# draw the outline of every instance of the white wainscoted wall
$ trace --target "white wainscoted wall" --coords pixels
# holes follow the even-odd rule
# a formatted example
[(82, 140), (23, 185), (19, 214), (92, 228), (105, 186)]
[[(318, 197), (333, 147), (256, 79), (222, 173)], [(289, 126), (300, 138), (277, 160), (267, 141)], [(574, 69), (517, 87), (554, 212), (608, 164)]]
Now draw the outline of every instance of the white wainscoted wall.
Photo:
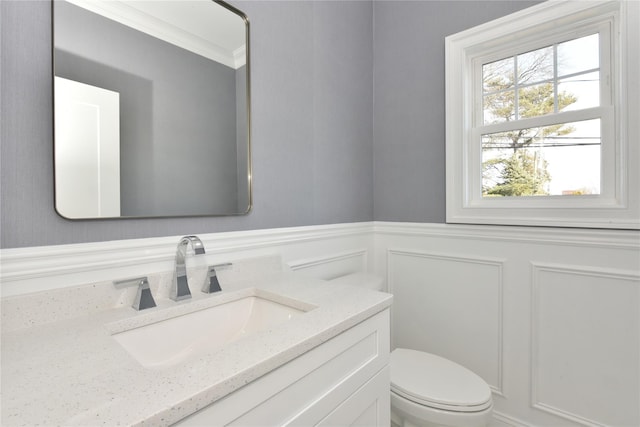
[[(494, 393), (497, 425), (530, 426), (640, 426), (640, 233), (634, 231), (533, 228), (377, 222), (369, 222), (198, 235), (206, 246), (207, 256), (189, 261), (204, 265), (278, 254), (285, 265), (305, 275), (327, 279), (354, 272), (370, 272), (383, 276), (395, 298), (392, 313), (392, 345), (420, 349), (441, 355), (473, 369), (489, 383)], [(2, 297), (172, 271), (178, 235), (169, 237), (33, 248), (4, 249), (0, 252)]]
[(493, 388), (497, 420), (509, 425), (554, 426), (639, 426), (640, 419), (640, 241), (638, 232), (623, 231), (386, 223), (376, 223), (374, 231), (376, 252), (373, 264), (375, 272), (386, 275), (389, 290), (395, 295), (392, 316), (393, 346), (414, 348), (438, 354), (458, 362), (480, 374)]

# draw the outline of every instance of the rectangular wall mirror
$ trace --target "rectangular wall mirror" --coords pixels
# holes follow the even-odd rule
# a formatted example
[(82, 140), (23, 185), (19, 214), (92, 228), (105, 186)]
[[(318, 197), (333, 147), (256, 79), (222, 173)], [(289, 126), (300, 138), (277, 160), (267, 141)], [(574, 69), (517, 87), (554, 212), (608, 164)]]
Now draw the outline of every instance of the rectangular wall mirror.
[(251, 206), (250, 101), (249, 68), (249, 23), (243, 13), (223, 2), (208, 0), (67, 0), (53, 0), (54, 137), (55, 191), (56, 211), (65, 218), (74, 219), (237, 215), (247, 213)]

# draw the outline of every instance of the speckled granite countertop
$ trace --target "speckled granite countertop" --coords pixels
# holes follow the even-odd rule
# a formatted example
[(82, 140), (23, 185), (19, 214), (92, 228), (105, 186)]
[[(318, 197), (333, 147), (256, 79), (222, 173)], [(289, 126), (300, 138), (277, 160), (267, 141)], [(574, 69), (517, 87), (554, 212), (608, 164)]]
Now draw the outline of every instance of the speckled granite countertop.
[[(117, 308), (95, 309), (87, 316), (75, 304), (73, 316), (60, 316), (52, 323), (38, 321), (32, 326), (20, 307), (45, 304), (48, 311), (55, 303), (55, 297), (44, 294), (3, 299), (2, 352), (2, 408), (1, 422), (2, 426), (25, 425), (143, 425), (160, 426), (174, 423), (282, 365), (391, 305), (391, 295), (360, 288), (300, 277), (292, 273), (280, 273), (260, 281), (259, 288), (318, 307), (282, 325), (257, 333), (168, 368), (145, 369), (111, 337), (114, 322), (121, 327), (123, 321), (135, 324), (140, 316), (171, 317), (192, 303), (202, 307), (209, 306), (238, 292), (251, 292), (250, 283), (244, 289), (203, 296), (178, 303), (158, 298), (158, 307), (138, 312), (122, 304)], [(82, 304), (100, 305), (93, 300)], [(93, 299), (101, 292), (95, 288)], [(74, 290), (65, 290), (67, 298)]]

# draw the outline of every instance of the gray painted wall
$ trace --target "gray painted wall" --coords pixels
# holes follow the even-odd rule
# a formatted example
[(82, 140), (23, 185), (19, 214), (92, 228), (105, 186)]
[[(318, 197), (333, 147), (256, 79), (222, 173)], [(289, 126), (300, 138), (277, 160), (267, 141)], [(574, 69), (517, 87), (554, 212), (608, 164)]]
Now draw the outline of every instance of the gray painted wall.
[(240, 217), (70, 221), (55, 215), (53, 205), (51, 42), (51, 17), (49, 1), (2, 1), (0, 5), (1, 56), (0, 231), (1, 248), (22, 247), (197, 233), (364, 221), (373, 220), (372, 119), (373, 100), (372, 39), (373, 8), (370, 2), (285, 2), (233, 1), (234, 5), (247, 14), (251, 22), (254, 207), (250, 214)]
[(374, 136), (374, 219), (380, 221), (399, 221), (440, 223), (445, 222), (445, 93), (444, 37), (538, 3), (538, 1), (376, 1), (374, 12), (374, 73), (375, 77)]
[(50, 56), (50, 14), (47, 2), (14, 2), (0, 1), (2, 45), (2, 127), (0, 183), (1, 244), (4, 248), (223, 231), (376, 220), (445, 222), (444, 145), (444, 36), (528, 6), (535, 2), (521, 1), (373, 1), (281, 2), (233, 1), (251, 20), (254, 208), (250, 215), (238, 217), (67, 222), (53, 212)]
[(250, 200), (249, 187), (250, 183), (247, 179), (249, 172), (249, 164), (247, 160), (250, 155), (250, 146), (246, 143), (248, 136), (248, 124), (247, 104), (246, 100), (247, 94), (247, 83), (246, 79), (247, 67), (246, 65), (239, 68), (236, 72), (235, 84), (236, 102), (236, 141), (237, 153), (236, 158), (237, 162), (236, 166), (237, 196), (237, 203), (236, 212), (241, 213), (246, 212), (250, 207)]

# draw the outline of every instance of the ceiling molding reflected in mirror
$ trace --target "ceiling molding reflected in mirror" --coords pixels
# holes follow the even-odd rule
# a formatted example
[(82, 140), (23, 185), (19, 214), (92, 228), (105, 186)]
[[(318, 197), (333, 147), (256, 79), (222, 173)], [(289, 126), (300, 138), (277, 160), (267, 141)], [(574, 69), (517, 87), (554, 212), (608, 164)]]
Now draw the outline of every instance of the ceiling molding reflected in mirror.
[(121, 0), (54, 0), (53, 8), (55, 208), (60, 215), (69, 219), (85, 219), (238, 215), (247, 213), (251, 207), (250, 105), (249, 66), (249, 23), (244, 14), (226, 3), (208, 0)]

